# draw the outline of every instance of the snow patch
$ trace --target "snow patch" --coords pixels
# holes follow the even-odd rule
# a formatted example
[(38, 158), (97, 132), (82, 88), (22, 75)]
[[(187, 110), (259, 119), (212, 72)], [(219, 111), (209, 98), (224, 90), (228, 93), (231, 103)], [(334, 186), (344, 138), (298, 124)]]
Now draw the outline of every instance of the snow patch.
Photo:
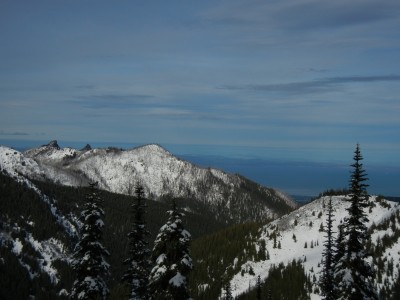
[(23, 248), (23, 244), (22, 243), (19, 239), (18, 237), (17, 239), (13, 241), (13, 247), (12, 252), (18, 256), (19, 255), (20, 255)]
[(186, 277), (181, 275), (179, 272), (176, 275), (169, 280), (169, 283), (177, 287), (183, 286), (186, 285)]

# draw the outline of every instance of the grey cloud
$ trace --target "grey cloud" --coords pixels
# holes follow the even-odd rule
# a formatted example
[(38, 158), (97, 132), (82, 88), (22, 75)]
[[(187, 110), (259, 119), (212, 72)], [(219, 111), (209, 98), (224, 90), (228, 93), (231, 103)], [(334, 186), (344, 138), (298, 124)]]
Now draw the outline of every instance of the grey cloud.
[(327, 82), (336, 83), (358, 82), (373, 82), (394, 81), (400, 81), (400, 75), (384, 75), (382, 76), (356, 76), (340, 77), (336, 77), (324, 79), (323, 80)]
[(246, 85), (241, 85), (235, 86), (229, 85), (216, 87), (219, 89), (234, 90), (249, 90), (271, 92), (282, 92), (289, 93), (306, 94), (332, 91), (337, 89), (339, 85), (354, 83), (364, 83), (383, 82), (400, 81), (400, 75), (385, 75), (383, 76), (356, 76), (338, 77), (324, 78), (311, 81), (297, 82), (286, 83), (270, 84)]
[(9, 132), (1, 130), (0, 131), (0, 135), (7, 136), (28, 136), (31, 134), (24, 132)]
[(191, 116), (192, 112), (188, 110), (175, 108), (158, 106), (160, 107), (158, 107), (148, 108), (143, 110), (143, 115), (153, 116), (160, 117), (178, 117)]
[(240, 0), (212, 9), (204, 16), (205, 20), (218, 24), (244, 26), (242, 25), (257, 26), (262, 26), (271, 29), (277, 28), (294, 30), (315, 29), (322, 28), (339, 27), (371, 23), (384, 20), (398, 19), (400, 14), (400, 2), (393, 0), (385, 1), (361, 0), (347, 1), (343, 0), (333, 1), (318, 1), (320, 0), (307, 1), (297, 0), (293, 1), (289, 0), (273, 2), (247, 1)]
[(94, 85), (90, 85), (90, 84), (88, 85), (80, 85), (76, 86), (77, 89), (82, 90), (93, 90), (97, 87)]
[(117, 109), (124, 109), (136, 107), (143, 105), (150, 99), (154, 97), (150, 95), (138, 94), (123, 95), (111, 94), (105, 94), (103, 95), (98, 95), (88, 96), (82, 97), (78, 99), (69, 101), (68, 102), (79, 105), (85, 108), (98, 109), (110, 108)]
[(274, 16), (276, 22), (286, 20), (280, 24), (284, 27), (297, 28), (334, 27), (340, 27), (347, 26), (370, 23), (389, 19), (398, 18), (400, 7), (399, 2), (389, 1), (327, 1), (299, 2), (295, 1), (293, 5), (281, 9)]
[(321, 69), (313, 68), (310, 68), (306, 69), (302, 69), (302, 71), (304, 71), (316, 73), (324, 73), (328, 72), (328, 69)]

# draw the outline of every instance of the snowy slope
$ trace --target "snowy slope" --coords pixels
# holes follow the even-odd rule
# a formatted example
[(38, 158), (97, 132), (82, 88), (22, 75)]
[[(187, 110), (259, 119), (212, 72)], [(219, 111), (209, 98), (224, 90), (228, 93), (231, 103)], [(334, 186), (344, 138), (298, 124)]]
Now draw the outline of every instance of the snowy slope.
[(23, 153), (1, 146), (0, 159), (0, 166), (10, 171), (17, 172), (31, 178), (48, 180), (65, 185), (74, 186), (80, 186), (87, 185), (89, 181), (98, 181), (100, 188), (116, 193), (127, 194), (133, 194), (135, 186), (139, 182), (143, 185), (147, 196), (155, 200), (161, 199), (168, 196), (187, 199), (193, 199), (211, 207), (217, 215), (224, 210), (228, 217), (238, 223), (248, 220), (259, 220), (279, 216), (297, 207), (296, 203), (283, 193), (269, 188), (263, 187), (241, 176), (226, 173), (220, 170), (209, 168), (200, 168), (188, 162), (179, 159), (160, 146), (152, 144), (128, 150), (123, 150), (115, 148), (95, 149), (88, 148), (80, 150), (69, 148), (60, 148), (55, 140), (46, 145), (32, 149)]
[(33, 159), (26, 157), (21, 153), (17, 151), (7, 147), (0, 146), (0, 171), (12, 178), (17, 182), (21, 183), (32, 189), (35, 193), (39, 195), (43, 202), (45, 202), (58, 224), (71, 236), (76, 235), (76, 228), (65, 216), (61, 215), (58, 209), (48, 196), (44, 195), (31, 181), (30, 179), (42, 179), (46, 177), (46, 174), (40, 166)]
[[(61, 182), (67, 185), (75, 185), (75, 174), (81, 170), (87, 180), (98, 181), (101, 188), (114, 192), (127, 194), (131, 194), (137, 181), (142, 182), (148, 192), (155, 197), (160, 197), (167, 194), (172, 194), (178, 197), (187, 195), (187, 189), (192, 187), (194, 194), (198, 192), (198, 186), (194, 182), (203, 180), (208, 175), (212, 175), (226, 184), (228, 183), (228, 175), (216, 170), (198, 168), (191, 164), (178, 159), (171, 155), (168, 151), (157, 145), (148, 145), (126, 151), (113, 148), (101, 149), (94, 149), (83, 153), (69, 148), (62, 149), (44, 146), (38, 149), (29, 150), (24, 154), (35, 159), (46, 170), (57, 170), (62, 172), (47, 173), (46, 175), (56, 182)], [(59, 177), (70, 173), (70, 178)], [(232, 177), (236, 182), (238, 185), (237, 178)]]
[[(249, 261), (242, 265), (242, 269), (248, 270), (250, 266), (254, 269), (255, 276), (245, 272), (243, 276), (240, 272), (232, 278), (231, 285), (234, 295), (242, 294), (251, 286), (255, 287), (257, 278), (260, 274), (261, 279), (265, 279), (271, 266), (281, 263), (287, 264), (293, 260), (301, 260), (304, 264), (305, 271), (318, 281), (322, 265), (320, 265), (325, 237), (326, 233), (320, 231), (321, 224), (325, 225), (329, 197), (322, 197), (275, 221), (262, 228), (261, 239), (266, 240), (266, 249), (271, 259), (257, 262)], [(375, 206), (366, 209), (369, 219), (369, 226), (373, 232), (371, 236), (373, 245), (377, 245), (378, 241), (395, 235), (392, 229), (400, 230), (400, 221), (398, 216), (400, 211), (399, 204), (374, 197), (369, 198)], [(389, 267), (389, 262), (393, 261), (395, 265), (400, 262), (400, 241), (395, 238), (395, 242), (384, 250), (380, 258), (383, 262), (384, 270), (382, 280), (376, 280), (377, 287), (381, 290), (386, 279), (387, 286), (391, 287), (399, 276), (396, 266), (393, 273), (386, 271)], [(333, 227), (335, 232), (338, 225), (347, 215), (346, 209), (349, 205), (344, 196), (333, 196), (332, 201), (334, 209), (334, 222)], [(273, 247), (273, 240), (269, 238), (274, 231), (278, 234), (277, 245), (280, 241), (281, 249)], [(391, 227), (387, 230), (383, 224), (388, 222), (392, 219)], [(311, 299), (320, 299), (320, 295), (314, 294)], [(372, 264), (377, 267), (371, 260)]]
[[(67, 261), (69, 259), (65, 252), (65, 245), (60, 241), (55, 238), (51, 238), (47, 240), (39, 241), (34, 238), (32, 234), (28, 234), (22, 242), (18, 237), (14, 239), (11, 234), (10, 234), (5, 231), (0, 231), (0, 242), (6, 244), (12, 244), (12, 251), (18, 258), (20, 263), (28, 272), (31, 278), (41, 276), (41, 274), (32, 270), (29, 264), (25, 263), (22, 259), (25, 249), (29, 247), (39, 254), (40, 259), (36, 260), (36, 263), (40, 270), (42, 272), (47, 274), (53, 284), (57, 284), (60, 279), (60, 276), (57, 270), (54, 266), (54, 261), (59, 260)], [(4, 224), (5, 227), (11, 231), (15, 231), (20, 229), (19, 224), (14, 224), (14, 228), (9, 229), (10, 224)]]
[[(57, 285), (61, 279), (61, 275), (55, 264), (60, 265), (60, 261), (68, 263), (69, 257), (67, 251), (67, 246), (60, 240), (58, 236), (48, 236), (46, 228), (37, 224), (37, 219), (33, 219), (30, 213), (23, 215), (19, 209), (16, 209), (17, 218), (10, 216), (5, 208), (6, 212), (3, 209), (0, 214), (0, 244), (3, 255), (9, 248), (15, 256), (20, 266), (26, 270), (30, 280), (41, 280), (46, 281), (43, 276), (49, 279), (52, 285)], [(5, 147), (0, 147), (0, 172), (2, 176), (8, 177), (16, 184), (22, 187), (19, 196), (29, 199), (32, 203), (28, 207), (28, 212), (33, 206), (38, 205), (36, 200), (32, 195), (37, 194), (39, 202), (43, 203), (41, 213), (46, 226), (52, 223), (56, 224), (59, 234), (75, 238), (77, 233), (76, 217), (72, 216), (67, 217), (61, 213), (57, 206), (57, 200), (51, 199), (45, 195), (25, 176), (34, 177), (43, 177), (45, 176), (39, 166), (33, 159), (24, 157), (21, 153), (12, 149)], [(4, 209), (4, 203), (9, 206), (10, 201), (21, 202), (15, 192), (13, 184), (3, 182), (1, 199)], [(40, 240), (31, 233), (35, 229), (43, 233)], [(0, 256), (0, 264), (9, 263)], [(19, 208), (22, 204), (17, 202), (13, 208)]]
[(4, 170), (10, 175), (14, 177), (18, 176), (19, 174), (23, 174), (28, 177), (45, 177), (44, 173), (39, 166), (36, 161), (30, 158), (25, 156), (20, 152), (7, 147), (0, 146), (0, 169)]

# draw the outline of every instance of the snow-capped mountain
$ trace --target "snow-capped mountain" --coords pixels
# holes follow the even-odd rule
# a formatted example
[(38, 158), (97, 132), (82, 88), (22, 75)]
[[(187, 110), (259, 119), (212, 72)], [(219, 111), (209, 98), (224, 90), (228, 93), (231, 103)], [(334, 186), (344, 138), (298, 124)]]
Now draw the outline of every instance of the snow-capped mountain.
[[(247, 291), (250, 286), (255, 287), (258, 275), (262, 279), (266, 278), (272, 266), (278, 266), (281, 262), (285, 265), (294, 260), (303, 262), (305, 272), (315, 279), (313, 291), (316, 291), (318, 282), (322, 268), (322, 252), (324, 248), (323, 244), (326, 238), (326, 233), (322, 230), (326, 223), (326, 216), (328, 212), (328, 196), (316, 200), (276, 220), (261, 228), (261, 236), (257, 244), (262, 240), (266, 242), (266, 251), (269, 259), (260, 261), (248, 261), (241, 266), (241, 270), (248, 271), (250, 267), (255, 273), (251, 275), (247, 272), (238, 272), (231, 280), (233, 295), (239, 295)], [(365, 211), (369, 220), (367, 226), (371, 235), (371, 245), (369, 251), (373, 254), (369, 261), (376, 271), (375, 283), (379, 292), (383, 289), (390, 290), (399, 277), (400, 251), (400, 207), (399, 203), (389, 201), (376, 196), (370, 196), (370, 206)], [(350, 203), (346, 200), (347, 196), (332, 196), (332, 203), (334, 210), (334, 218), (333, 229), (337, 232), (337, 227), (348, 214), (346, 210)], [(320, 295), (311, 293), (311, 299), (321, 299)], [(277, 236), (274, 248), (273, 236)]]
[(85, 186), (91, 181), (98, 182), (100, 188), (111, 192), (131, 195), (138, 181), (144, 186), (147, 196), (155, 200), (160, 200), (165, 197), (184, 198), (190, 201), (196, 201), (209, 206), (216, 215), (223, 214), (238, 223), (248, 220), (259, 220), (276, 217), (297, 207), (296, 203), (279, 191), (259, 185), (239, 175), (229, 174), (217, 169), (199, 167), (186, 161), (179, 159), (160, 146), (152, 144), (128, 150), (113, 148), (93, 149), (88, 145), (80, 150), (69, 148), (60, 148), (56, 140), (40, 147), (28, 150), (23, 153), (4, 147), (0, 147), (0, 167), (7, 170), (31, 178), (41, 180), (45, 179), (53, 182), (71, 186)]

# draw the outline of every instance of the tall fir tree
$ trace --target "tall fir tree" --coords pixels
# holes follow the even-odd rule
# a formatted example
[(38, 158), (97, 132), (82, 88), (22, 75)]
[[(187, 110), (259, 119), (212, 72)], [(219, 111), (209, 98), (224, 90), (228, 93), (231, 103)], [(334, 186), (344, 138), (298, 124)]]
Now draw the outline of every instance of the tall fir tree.
[(79, 240), (75, 247), (73, 255), (72, 266), (76, 273), (77, 277), (73, 284), (71, 295), (72, 299), (86, 300), (87, 299), (105, 299), (109, 293), (105, 278), (108, 275), (109, 265), (104, 258), (110, 254), (102, 244), (102, 240), (104, 224), (102, 219), (105, 215), (102, 206), (102, 200), (97, 191), (97, 183), (90, 183), (90, 191), (86, 196), (86, 202), (79, 219), (81, 223), (79, 234)]
[(367, 261), (369, 255), (366, 251), (365, 245), (367, 241), (367, 229), (366, 225), (368, 219), (363, 209), (367, 207), (369, 197), (365, 188), (369, 186), (365, 182), (367, 178), (361, 162), (363, 158), (358, 143), (353, 157), (354, 163), (351, 165), (353, 169), (350, 179), (350, 205), (348, 209), (348, 218), (346, 218), (344, 232), (346, 245), (344, 255), (338, 259), (335, 275), (338, 283), (338, 294), (343, 299), (357, 300), (364, 299), (378, 299), (373, 284), (374, 273), (372, 268)]
[(145, 238), (150, 234), (146, 229), (145, 218), (145, 210), (146, 208), (144, 190), (142, 185), (138, 183), (135, 190), (135, 196), (131, 205), (133, 221), (131, 230), (128, 234), (129, 242), (129, 258), (124, 261), (124, 262), (128, 267), (122, 278), (125, 281), (130, 285), (130, 291), (129, 300), (140, 300), (148, 298), (147, 288), (150, 265), (149, 259), (150, 251), (147, 247), (148, 243)]
[(149, 290), (151, 300), (171, 299), (176, 300), (183, 300), (190, 299), (188, 288), (188, 276), (193, 267), (192, 260), (189, 250), (189, 246), (191, 238), (190, 233), (184, 229), (182, 220), (183, 214), (179, 212), (174, 201), (171, 210), (167, 212), (169, 216), (167, 223), (161, 227), (155, 241), (152, 253), (152, 259), (155, 265), (152, 269), (149, 278)]
[(323, 258), (323, 264), (322, 275), (320, 278), (320, 285), (322, 294), (326, 300), (335, 300), (336, 296), (335, 292), (334, 271), (334, 260), (333, 262), (334, 255), (333, 226), (334, 217), (333, 212), (332, 202), (332, 198), (330, 196), (328, 203), (328, 210), (326, 224), (326, 239), (324, 243)]

